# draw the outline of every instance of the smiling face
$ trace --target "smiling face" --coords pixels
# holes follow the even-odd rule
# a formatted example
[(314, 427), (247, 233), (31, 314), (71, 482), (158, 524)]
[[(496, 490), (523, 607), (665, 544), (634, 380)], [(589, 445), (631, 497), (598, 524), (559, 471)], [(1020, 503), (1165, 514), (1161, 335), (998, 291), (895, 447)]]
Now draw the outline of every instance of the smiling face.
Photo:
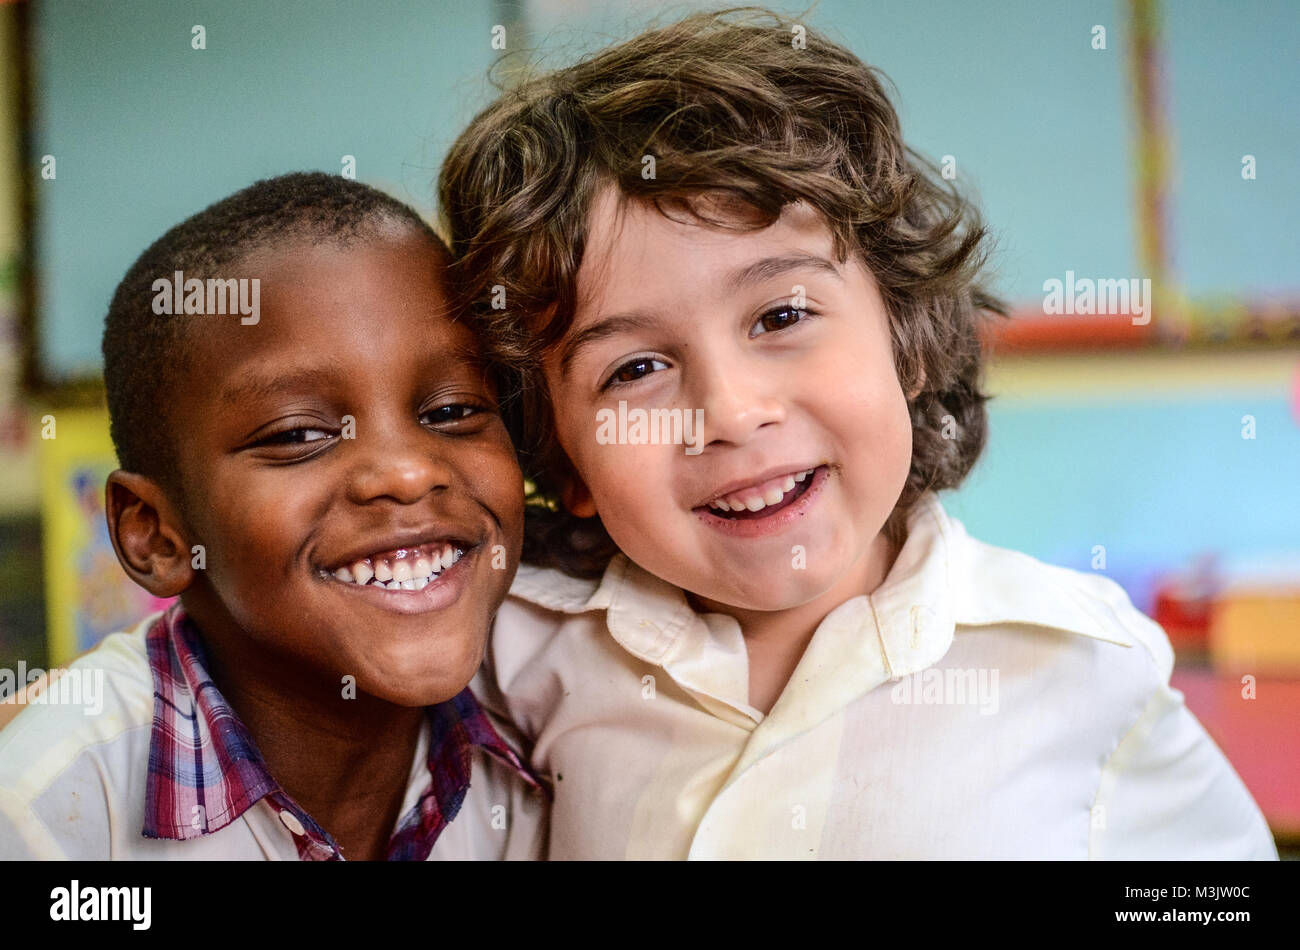
[[(894, 555), (882, 530), (901, 493), (911, 464), (911, 428), (907, 405), (894, 368), (887, 311), (869, 271), (854, 259), (836, 261), (829, 229), (815, 211), (792, 204), (771, 227), (742, 233), (673, 220), (640, 201), (620, 205), (612, 187), (597, 199), (578, 281), (579, 305), (570, 331), (546, 358), (545, 369), (560, 443), (581, 479), (567, 495), (576, 515), (598, 513), (613, 541), (638, 565), (695, 595), (705, 608), (722, 612), (784, 610), (823, 599), (827, 610), (851, 596), (868, 593), (883, 580)], [(613, 444), (597, 436), (600, 411), (620, 412), (633, 421), (636, 409), (703, 410), (702, 452), (667, 444)]]
[(184, 597), (187, 608), (208, 639), (283, 661), (286, 674), (337, 686), (349, 674), (361, 692), (409, 707), (444, 701), (464, 689), (480, 660), (490, 622), (512, 579), (522, 540), (522, 479), (471, 332), (446, 317), (439, 252), (422, 236), (381, 231), (348, 245), (297, 243), (254, 253), (244, 264), (246, 275), (261, 280), (261, 319), (253, 326), (222, 315), (190, 318), (222, 322), (193, 330), (191, 373), (174, 403), (186, 541), (205, 547), (206, 565)]

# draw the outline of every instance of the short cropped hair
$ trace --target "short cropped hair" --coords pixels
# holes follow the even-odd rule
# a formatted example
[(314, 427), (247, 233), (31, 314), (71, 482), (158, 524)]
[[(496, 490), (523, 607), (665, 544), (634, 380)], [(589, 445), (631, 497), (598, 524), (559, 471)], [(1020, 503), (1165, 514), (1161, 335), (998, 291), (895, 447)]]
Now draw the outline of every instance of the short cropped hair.
[[(572, 66), (526, 79), (478, 115), (452, 147), (439, 178), (439, 204), (458, 272), (474, 314), (519, 366), (523, 425), (513, 435), (533, 491), (528, 501), (524, 558), (580, 576), (598, 576), (617, 549), (597, 518), (580, 519), (564, 511), (559, 497), (572, 468), (556, 440), (553, 410), (540, 371), (540, 358), (572, 325), (592, 198), (612, 183), (622, 198), (647, 201), (672, 218), (684, 214), (707, 225), (739, 229), (769, 226), (791, 202), (805, 201), (825, 217), (841, 261), (854, 254), (871, 270), (889, 312), (894, 363), (904, 391), (921, 390), (909, 403), (914, 448), (907, 483), (885, 530), (901, 540), (907, 513), (925, 491), (957, 487), (985, 446), (987, 422), (982, 377), (981, 322), (1007, 308), (981, 286), (988, 240), (977, 210), (928, 160), (905, 145), (880, 72), (813, 30), (806, 30), (806, 48), (799, 48), (791, 20), (753, 8), (693, 15), (597, 53)], [(704, 196), (723, 197), (748, 209), (733, 220), (721, 220)], [(506, 310), (491, 307), (494, 288), (504, 288)], [(647, 154), (655, 159), (655, 175), (642, 176)]]
[(102, 341), (105, 384), (112, 440), (122, 468), (155, 478), (169, 488), (180, 488), (171, 398), (187, 366), (187, 330), (195, 317), (153, 313), (153, 282), (182, 270), (186, 279), (223, 277), (253, 250), (297, 242), (350, 241), (387, 222), (395, 222), (427, 237), (446, 254), (446, 245), (413, 208), (366, 184), (321, 172), (299, 172), (261, 180), (213, 204), (170, 229), (139, 256), (117, 287), (108, 310)]

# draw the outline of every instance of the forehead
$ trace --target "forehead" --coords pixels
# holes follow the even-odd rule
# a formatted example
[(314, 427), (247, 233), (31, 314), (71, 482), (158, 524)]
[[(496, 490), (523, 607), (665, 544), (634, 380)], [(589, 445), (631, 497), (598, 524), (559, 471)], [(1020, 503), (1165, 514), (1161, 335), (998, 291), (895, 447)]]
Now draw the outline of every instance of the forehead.
[(736, 222), (737, 228), (715, 226), (674, 213), (669, 217), (648, 201), (624, 198), (614, 186), (608, 186), (595, 196), (588, 222), (588, 238), (577, 280), (580, 309), (619, 306), (624, 295), (639, 295), (656, 286), (699, 287), (716, 285), (719, 270), (730, 271), (755, 259), (799, 253), (833, 260), (834, 239), (826, 220), (816, 209), (803, 202), (789, 203), (771, 226), (754, 228), (752, 213), (704, 199), (699, 210), (726, 222)]
[(259, 310), (256, 323), (242, 324), (240, 314), (190, 316), (190, 325), (199, 328), (188, 345), (194, 362), (224, 383), (250, 371), (264, 377), (283, 367), (317, 364), (334, 367), (338, 372), (373, 375), (423, 367), (430, 362), (466, 361), (477, 364), (481, 357), (477, 336), (464, 322), (451, 319), (445, 280), (445, 262), (441, 250), (422, 235), (408, 233), (403, 236), (381, 236), (317, 243), (301, 242), (255, 250), (221, 276), (240, 281), (248, 302), (255, 299)]
[(429, 302), (436, 302), (439, 310), (444, 309), (446, 296), (445, 275), (447, 263), (441, 250), (424, 236), (409, 231), (397, 234), (373, 233), (345, 238), (328, 238), (321, 240), (300, 240), (253, 250), (243, 259), (242, 269), (262, 280), (263, 297), (287, 318), (298, 316), (304, 308), (319, 307), (324, 300), (386, 298), (399, 298), (428, 309)]

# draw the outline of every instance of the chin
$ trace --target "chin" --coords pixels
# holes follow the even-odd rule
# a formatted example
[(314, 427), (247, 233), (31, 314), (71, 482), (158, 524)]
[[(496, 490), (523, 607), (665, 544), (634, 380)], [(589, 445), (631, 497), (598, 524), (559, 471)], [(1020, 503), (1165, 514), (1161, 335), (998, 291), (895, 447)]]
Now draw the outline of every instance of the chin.
[(735, 588), (707, 591), (696, 594), (716, 603), (742, 610), (763, 611), (778, 611), (796, 608), (815, 599), (828, 589), (827, 585), (808, 583), (801, 580), (797, 583), (792, 582), (779, 587), (769, 584), (754, 588)]
[(478, 668), (481, 651), (449, 657), (444, 651), (422, 662), (408, 662), (374, 670), (371, 680), (371, 695), (397, 705), (409, 707), (433, 705), (451, 699), (467, 687)]
[(460, 693), (468, 684), (468, 676), (463, 681), (458, 677), (439, 677), (437, 681), (425, 680), (403, 684), (391, 682), (383, 685), (371, 693), (377, 698), (395, 705), (410, 708), (420, 708), (446, 702)]

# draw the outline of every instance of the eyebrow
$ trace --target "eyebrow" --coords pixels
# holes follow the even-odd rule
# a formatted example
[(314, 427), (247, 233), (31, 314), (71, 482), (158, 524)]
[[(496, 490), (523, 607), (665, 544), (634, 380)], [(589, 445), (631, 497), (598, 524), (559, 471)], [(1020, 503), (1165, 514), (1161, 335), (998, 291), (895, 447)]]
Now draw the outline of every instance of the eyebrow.
[[(349, 368), (346, 362), (330, 361), (325, 363), (265, 373), (255, 369), (236, 378), (221, 390), (220, 397), (223, 401), (234, 402), (249, 399), (254, 400), (330, 390), (349, 375)], [(462, 368), (477, 374), (488, 373), (492, 367), (492, 362), (479, 343), (449, 347), (436, 355), (426, 366), (430, 373), (450, 378)]]
[(567, 373), (569, 366), (580, 350), (602, 339), (622, 333), (643, 329), (655, 325), (656, 321), (648, 315), (640, 312), (610, 315), (571, 335), (563, 342), (560, 355), (560, 371), (562, 376)]
[[(734, 270), (723, 280), (723, 285), (731, 291), (737, 291), (747, 285), (767, 280), (802, 269), (813, 269), (844, 280), (839, 268), (827, 258), (811, 254), (790, 254), (759, 259)], [(657, 323), (652, 316), (638, 312), (607, 316), (573, 334), (562, 345), (559, 362), (561, 375), (566, 374), (571, 363), (582, 349), (602, 339), (622, 333), (644, 329)]]
[(223, 388), (220, 397), (223, 401), (238, 402), (242, 400), (267, 398), (279, 395), (319, 390), (339, 380), (342, 367), (332, 364), (323, 366), (315, 366), (295, 371), (278, 372), (268, 375), (253, 373), (244, 374)]
[(838, 267), (831, 261), (821, 256), (810, 254), (791, 254), (760, 259), (735, 270), (725, 280), (725, 286), (732, 290), (738, 290), (749, 284), (771, 279), (800, 269), (811, 269), (823, 272), (842, 280), (843, 278)]

